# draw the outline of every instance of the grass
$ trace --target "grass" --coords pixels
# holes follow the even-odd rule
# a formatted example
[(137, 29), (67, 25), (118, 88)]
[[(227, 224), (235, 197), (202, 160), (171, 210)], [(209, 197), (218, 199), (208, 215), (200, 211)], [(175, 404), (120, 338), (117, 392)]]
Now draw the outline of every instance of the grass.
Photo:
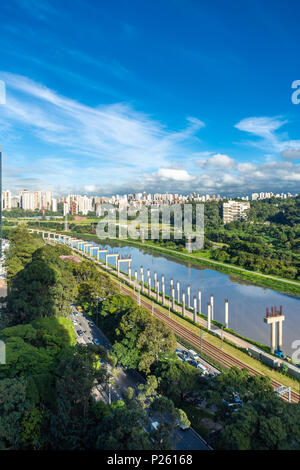
[[(264, 364), (250, 356), (233, 345), (227, 343), (219, 338), (207, 332), (203, 335), (203, 339), (221, 350), (221, 345), (223, 351), (227, 353), (231, 356), (239, 360), (250, 367), (268, 377), (271, 379), (276, 381), (283, 385), (291, 387), (292, 390), (299, 393), (299, 382), (291, 377), (281, 373), (280, 372), (270, 368)], [(156, 306), (161, 312), (189, 330), (199, 335), (199, 349), (200, 347), (200, 326), (191, 323), (179, 315), (172, 312), (169, 313), (168, 309), (156, 303)], [(109, 273), (105, 270), (109, 276), (113, 279), (115, 283), (119, 283), (116, 278), (116, 274)], [(133, 292), (135, 291), (132, 287), (127, 285), (128, 288)], [(102, 270), (101, 265), (97, 265), (97, 268)], [(141, 297), (148, 298), (141, 294)], [(207, 361), (213, 364), (212, 361)]]
[[(246, 270), (238, 266), (222, 264), (210, 259), (210, 250), (204, 250), (200, 252), (196, 252), (192, 255), (185, 252), (181, 252), (175, 249), (165, 248), (149, 241), (142, 242), (128, 239), (110, 239), (108, 240), (102, 240), (102, 242), (111, 241), (149, 249), (190, 263), (203, 266), (223, 273), (232, 276), (237, 279), (246, 281), (252, 284), (271, 289), (282, 293), (300, 296), (300, 282), (293, 280), (277, 278), (277, 277), (261, 273), (259, 274)], [(77, 233), (74, 231), (64, 232), (69, 235), (75, 235), (82, 238), (99, 242), (99, 240), (95, 234), (89, 234)]]
[[(210, 268), (228, 275), (233, 275), (234, 277), (262, 287), (269, 288), (279, 292), (293, 295), (300, 296), (300, 282), (293, 280), (286, 279), (262, 273), (257, 274), (241, 267), (218, 262), (210, 258), (210, 250), (203, 250), (200, 252), (194, 252), (192, 255), (182, 251), (172, 248), (166, 248), (147, 240), (143, 243), (139, 241), (127, 239), (113, 239), (113, 241), (120, 243), (127, 244), (143, 248), (146, 247), (157, 252), (164, 253), (171, 257)], [(73, 230), (73, 231), (64, 232), (69, 235), (76, 235), (88, 240), (94, 240), (99, 242), (99, 240), (95, 234), (85, 233), (78, 233)], [(80, 221), (70, 221), (70, 223), (81, 224), (91, 223), (99, 219), (87, 219)], [(38, 228), (42, 229), (42, 223)], [(61, 224), (63, 227), (63, 220)]]

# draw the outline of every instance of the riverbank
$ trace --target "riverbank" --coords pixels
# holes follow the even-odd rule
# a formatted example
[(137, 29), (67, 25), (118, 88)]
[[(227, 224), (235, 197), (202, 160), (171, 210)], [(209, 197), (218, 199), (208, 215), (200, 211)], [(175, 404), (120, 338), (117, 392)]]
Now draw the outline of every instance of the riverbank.
[(262, 273), (254, 272), (233, 265), (229, 265), (195, 255), (180, 252), (176, 250), (161, 247), (149, 241), (142, 242), (128, 239), (106, 239), (100, 240), (96, 235), (80, 233), (73, 231), (63, 232), (67, 235), (75, 235), (84, 239), (94, 241), (98, 243), (106, 243), (113, 242), (119, 244), (135, 246), (139, 248), (146, 249), (158, 253), (164, 254), (172, 258), (190, 263), (191, 265), (207, 267), (237, 279), (238, 280), (243, 280), (251, 284), (270, 289), (282, 293), (300, 297), (300, 282), (287, 279), (279, 278), (275, 276), (267, 275)]
[[(297, 380), (274, 369), (271, 369), (266, 365), (251, 357), (244, 351), (236, 345), (221, 339), (211, 332), (208, 332), (207, 329), (200, 325), (181, 317), (177, 312), (168, 311), (168, 309), (162, 306), (157, 304), (154, 309), (161, 312), (166, 320), (171, 319), (175, 321), (179, 325), (183, 326), (193, 333), (196, 333), (199, 340), (199, 345), (201, 345), (200, 334), (201, 329), (204, 332), (205, 338), (204, 342), (207, 342), (218, 349), (220, 356), (220, 360), (222, 361), (223, 352), (228, 354), (235, 360), (240, 361), (245, 367), (250, 368), (257, 373), (268, 376), (272, 382), (272, 380), (278, 381), (280, 384), (291, 387), (294, 392), (298, 392), (299, 383)], [(84, 253), (79, 253), (77, 249), (73, 250), (82, 258), (91, 259), (96, 263), (97, 269), (104, 270), (117, 284), (120, 288), (124, 289), (126, 284), (126, 290), (132, 293), (136, 299), (137, 298), (137, 294), (134, 288), (128, 284), (127, 276), (120, 273), (122, 279), (118, 278), (116, 273), (114, 271), (114, 267), (110, 266), (106, 269), (103, 263), (95, 261), (95, 257)], [(148, 296), (144, 294), (140, 294), (141, 298), (147, 300)], [(151, 305), (148, 305), (149, 308), (151, 312)], [(151, 299), (155, 304), (156, 304), (155, 300)], [(123, 281), (121, 285), (120, 281)]]

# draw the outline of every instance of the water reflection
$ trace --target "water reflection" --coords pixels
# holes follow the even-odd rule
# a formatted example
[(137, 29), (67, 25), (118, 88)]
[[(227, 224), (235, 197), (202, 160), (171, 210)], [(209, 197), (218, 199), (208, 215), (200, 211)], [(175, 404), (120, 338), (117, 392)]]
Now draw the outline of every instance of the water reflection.
[[(229, 327), (241, 334), (261, 343), (269, 345), (269, 339), (270, 335), (269, 328), (263, 321), (266, 307), (282, 305), (285, 318), (283, 326), (283, 348), (286, 353), (292, 354), (291, 343), (296, 339), (300, 339), (300, 298), (292, 295), (281, 294), (270, 289), (256, 286), (246, 281), (197, 265), (193, 265), (180, 260), (175, 260), (168, 256), (162, 255), (145, 248), (138, 248), (131, 246), (123, 246), (118, 243), (111, 242), (103, 244), (98, 244), (113, 253), (120, 253), (121, 257), (132, 257), (132, 274), (136, 270), (140, 276), (140, 267), (144, 266), (144, 274), (149, 268), (152, 276), (152, 287), (153, 285), (153, 275), (156, 271), (159, 281), (164, 273), (166, 286), (166, 294), (170, 294), (170, 280), (174, 278), (174, 285), (179, 279), (181, 293), (189, 284), (191, 288), (191, 300), (200, 288), (202, 292), (202, 307), (203, 313), (207, 314), (207, 303), (210, 299), (210, 295), (214, 294), (214, 319), (224, 324), (224, 304), (225, 298), (229, 298)], [(127, 273), (127, 266), (125, 262), (121, 269)], [(109, 262), (115, 265), (112, 257)]]

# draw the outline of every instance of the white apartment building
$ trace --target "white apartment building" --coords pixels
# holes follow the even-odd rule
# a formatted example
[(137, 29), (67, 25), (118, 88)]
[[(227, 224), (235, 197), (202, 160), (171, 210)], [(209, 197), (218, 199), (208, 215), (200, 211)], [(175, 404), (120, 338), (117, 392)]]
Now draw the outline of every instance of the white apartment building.
[(250, 202), (247, 202), (229, 201), (225, 203), (223, 203), (223, 220), (224, 224), (231, 222), (231, 221), (245, 219), (246, 217), (246, 212), (250, 207)]
[(42, 191), (38, 190), (37, 190), (33, 192), (34, 204), (34, 209), (36, 209), (41, 210), (43, 205)]
[(57, 212), (57, 199), (53, 198), (52, 199), (52, 210), (53, 212)]
[(11, 205), (11, 194), (10, 190), (5, 190), (7, 191), (2, 191), (2, 209), (6, 210), (10, 210), (12, 206)]
[(20, 206), (23, 210), (34, 210), (34, 199), (33, 194), (29, 192), (30, 191), (23, 189), (25, 190), (19, 190)]

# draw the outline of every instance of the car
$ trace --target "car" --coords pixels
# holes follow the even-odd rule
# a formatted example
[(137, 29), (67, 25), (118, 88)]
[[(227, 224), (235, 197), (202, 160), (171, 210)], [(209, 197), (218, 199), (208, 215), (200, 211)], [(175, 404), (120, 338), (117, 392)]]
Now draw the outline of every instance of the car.
[(153, 430), (157, 430), (159, 426), (159, 422), (155, 421), (151, 422), (151, 427)]
[(191, 427), (183, 424), (179, 424), (181, 423), (177, 422), (176, 426), (180, 428), (180, 430), (185, 431), (189, 430), (190, 428)]
[(81, 336), (83, 335), (83, 331), (79, 329), (78, 331), (77, 329), (77, 333), (80, 337)]
[(201, 371), (205, 374), (208, 374), (208, 370), (207, 366), (203, 365), (202, 363), (198, 362), (197, 364), (197, 368), (201, 370), (203, 370)]
[(72, 320), (72, 321), (74, 325), (78, 325), (78, 322), (76, 320)]
[(96, 338), (94, 340), (94, 344), (99, 345), (100, 345), (100, 341)]
[(198, 368), (197, 367), (198, 363), (194, 360), (193, 359), (189, 359), (188, 362), (188, 363), (194, 367)]
[(186, 357), (181, 351), (178, 355), (178, 359), (179, 358), (184, 361), (185, 361)]
[(93, 327), (94, 325), (95, 324), (91, 321), (88, 322), (88, 323), (90, 327)]

